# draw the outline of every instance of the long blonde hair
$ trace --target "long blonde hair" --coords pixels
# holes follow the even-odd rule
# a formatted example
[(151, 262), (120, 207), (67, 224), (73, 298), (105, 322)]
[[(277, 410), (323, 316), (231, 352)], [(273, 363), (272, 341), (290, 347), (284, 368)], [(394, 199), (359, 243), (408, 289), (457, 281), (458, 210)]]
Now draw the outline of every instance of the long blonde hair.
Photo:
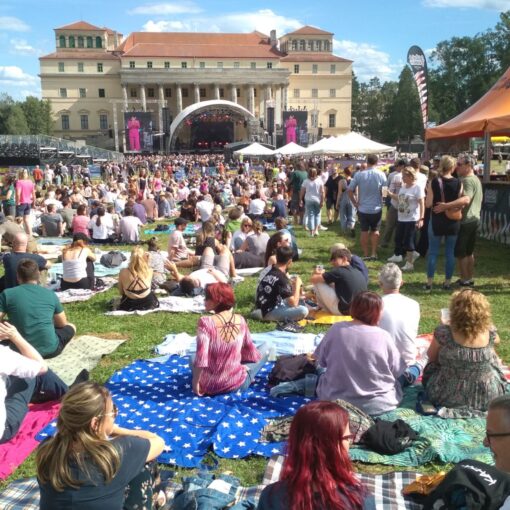
[(140, 246), (135, 246), (132, 251), (129, 263), (128, 268), (131, 274), (136, 275), (144, 279), (148, 278), (150, 270), (144, 249)]
[(57, 422), (57, 432), (55, 436), (42, 443), (36, 453), (37, 476), (43, 484), (49, 483), (56, 491), (63, 491), (66, 487), (79, 488), (82, 482), (73, 477), (71, 466), (74, 462), (84, 473), (88, 474), (87, 465), (93, 464), (103, 476), (106, 484), (112, 481), (119, 468), (121, 460), (119, 451), (112, 443), (105, 438), (100, 437), (97, 431), (92, 428), (91, 423), (94, 418), (101, 420), (104, 415), (110, 394), (106, 388), (92, 381), (88, 381), (74, 386), (63, 398)]

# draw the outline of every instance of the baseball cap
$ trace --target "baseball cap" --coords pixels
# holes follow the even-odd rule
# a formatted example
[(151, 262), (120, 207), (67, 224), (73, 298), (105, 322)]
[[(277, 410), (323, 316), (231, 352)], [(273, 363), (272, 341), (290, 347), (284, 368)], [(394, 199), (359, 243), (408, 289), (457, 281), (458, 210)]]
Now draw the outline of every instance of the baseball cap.
[(177, 218), (176, 218), (175, 222), (174, 222), (176, 226), (184, 225), (188, 224), (188, 220), (184, 219), (186, 218), (179, 217)]

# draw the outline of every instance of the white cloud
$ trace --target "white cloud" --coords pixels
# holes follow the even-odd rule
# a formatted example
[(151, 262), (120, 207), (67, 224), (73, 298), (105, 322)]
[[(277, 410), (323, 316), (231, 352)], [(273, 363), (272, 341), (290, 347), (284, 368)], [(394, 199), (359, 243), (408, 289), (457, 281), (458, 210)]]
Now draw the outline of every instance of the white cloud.
[(0, 30), (7, 31), (21, 32), (25, 32), (30, 31), (30, 27), (23, 21), (18, 18), (10, 16), (0, 16)]
[(128, 11), (128, 14), (134, 15), (139, 14), (165, 16), (165, 15), (186, 14), (194, 14), (202, 12), (202, 9), (192, 2), (183, 1), (185, 2), (174, 3), (170, 2), (151, 4), (142, 5)]
[(390, 61), (390, 56), (373, 45), (366, 43), (361, 43), (345, 40), (338, 40), (334, 39), (333, 44), (334, 52), (340, 56), (354, 61), (353, 66), (354, 71), (359, 81), (364, 82), (369, 80), (374, 77), (378, 77), (382, 82), (396, 79), (403, 66), (398, 64), (392, 64)]
[(185, 20), (179, 21), (168, 21), (162, 20), (158, 21), (150, 20), (143, 25), (143, 30), (159, 32), (164, 31), (196, 31), (219, 32), (249, 32), (256, 30), (269, 35), (270, 30), (275, 29), (279, 37), (280, 36), (303, 26), (305, 24), (294, 18), (288, 18), (277, 14), (270, 9), (261, 9), (256, 11), (224, 14), (213, 17), (204, 18), (200, 17), (191, 17)]
[(28, 56), (37, 55), (41, 55), (42, 51), (30, 45), (26, 40), (22, 39), (11, 39), (10, 41), (11, 45), (10, 52), (15, 54)]
[(483, 9), (501, 11), (507, 11), (510, 7), (510, 2), (507, 0), (423, 0), (423, 5), (426, 7), (441, 8), (466, 8)]
[(16, 66), (0, 66), (0, 84), (9, 85), (17, 85), (21, 87), (33, 87), (39, 82), (37, 77), (24, 72), (20, 67)]

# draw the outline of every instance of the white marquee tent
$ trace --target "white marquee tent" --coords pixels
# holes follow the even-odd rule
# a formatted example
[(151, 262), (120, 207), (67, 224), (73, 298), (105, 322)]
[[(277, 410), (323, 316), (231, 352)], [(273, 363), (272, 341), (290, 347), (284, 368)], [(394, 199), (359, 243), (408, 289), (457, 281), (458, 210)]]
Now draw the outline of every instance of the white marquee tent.
[(310, 154), (325, 154), (335, 155), (344, 154), (375, 154), (394, 151), (395, 147), (389, 146), (373, 141), (359, 133), (353, 132), (337, 136), (323, 139), (307, 148), (306, 152)]
[(307, 149), (299, 145), (294, 142), (290, 142), (284, 146), (274, 150), (272, 154), (278, 154), (286, 156), (298, 155), (307, 153)]
[(270, 156), (274, 154), (274, 151), (256, 142), (244, 148), (234, 152), (234, 154), (238, 156), (241, 155), (250, 157), (251, 156)]

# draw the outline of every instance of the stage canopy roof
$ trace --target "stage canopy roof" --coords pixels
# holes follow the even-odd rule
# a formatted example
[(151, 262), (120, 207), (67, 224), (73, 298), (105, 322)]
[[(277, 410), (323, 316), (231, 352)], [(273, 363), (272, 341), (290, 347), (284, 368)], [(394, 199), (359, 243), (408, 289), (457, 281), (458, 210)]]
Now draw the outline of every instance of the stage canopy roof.
[(458, 137), (483, 137), (485, 133), (496, 134), (502, 134), (510, 132), (510, 67), (490, 90), (480, 99), (476, 103), (460, 114), (447, 122), (436, 127), (430, 128), (426, 130), (425, 138), (428, 139)]

